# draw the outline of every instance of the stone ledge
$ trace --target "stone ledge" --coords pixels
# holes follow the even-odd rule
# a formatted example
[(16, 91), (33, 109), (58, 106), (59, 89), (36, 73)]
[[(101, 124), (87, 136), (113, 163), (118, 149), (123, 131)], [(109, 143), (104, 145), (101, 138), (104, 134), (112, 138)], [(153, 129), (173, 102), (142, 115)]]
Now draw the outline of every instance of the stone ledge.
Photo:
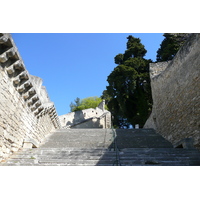
[(194, 142), (193, 138), (187, 138), (183, 139), (172, 146), (174, 146), (174, 148), (179, 148), (190, 149), (194, 149), (195, 147), (194, 146)]
[(4, 35), (0, 37), (0, 44), (2, 44), (8, 41), (9, 37), (8, 36), (4, 34)]
[(30, 138), (26, 138), (24, 139), (23, 148), (38, 148), (39, 146), (38, 142), (37, 142), (33, 139)]
[(0, 61), (1, 63), (5, 63), (9, 58), (14, 56), (17, 51), (18, 50), (14, 47), (11, 47), (11, 48), (7, 50), (3, 53), (0, 55)]

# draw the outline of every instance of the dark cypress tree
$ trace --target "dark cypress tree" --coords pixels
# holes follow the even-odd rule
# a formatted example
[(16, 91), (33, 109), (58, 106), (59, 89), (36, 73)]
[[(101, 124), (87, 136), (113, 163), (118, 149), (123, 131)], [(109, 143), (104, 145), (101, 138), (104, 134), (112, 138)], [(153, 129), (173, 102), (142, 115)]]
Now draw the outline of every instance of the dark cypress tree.
[(132, 125), (139, 124), (143, 126), (148, 117), (151, 110), (152, 103), (150, 83), (149, 72), (149, 64), (153, 60), (147, 60), (143, 58), (147, 52), (145, 48), (141, 43), (140, 39), (130, 36), (132, 35), (128, 36), (127, 49), (124, 54), (118, 54), (114, 59), (116, 64), (119, 64), (109, 75), (107, 80), (109, 84), (107, 88), (102, 97), (108, 99), (108, 107), (114, 117), (114, 125), (121, 128), (123, 127), (127, 127), (131, 124)]
[(188, 33), (165, 33), (163, 36), (165, 37), (160, 46), (160, 47), (157, 52), (157, 61), (159, 62), (164, 61), (168, 61), (173, 59), (173, 58), (176, 54), (185, 41), (186, 41), (190, 34)]

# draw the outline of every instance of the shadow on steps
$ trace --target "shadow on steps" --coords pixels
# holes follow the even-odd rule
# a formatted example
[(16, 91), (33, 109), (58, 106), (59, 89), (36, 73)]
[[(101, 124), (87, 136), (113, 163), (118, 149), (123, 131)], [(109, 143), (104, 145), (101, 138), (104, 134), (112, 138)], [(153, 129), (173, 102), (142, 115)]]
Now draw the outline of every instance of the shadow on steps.
[(111, 129), (65, 129), (59, 130), (47, 137), (45, 142), (38, 148), (30, 149), (25, 149), (11, 156), (6, 163), (0, 164), (7, 166), (29, 166), (27, 165), (36, 166), (112, 166), (114, 165), (129, 166), (200, 166), (200, 151), (193, 149), (173, 148), (172, 144), (167, 141), (161, 136), (155, 133), (154, 129), (119, 129), (115, 130), (116, 134), (115, 138), (113, 137), (113, 133)]
[[(109, 148), (111, 152), (115, 152), (115, 158), (110, 156), (110, 152), (106, 152), (101, 158), (97, 165), (102, 165), (104, 160), (107, 161), (110, 157), (110, 163), (113, 162), (113, 165), (128, 166), (200, 166), (200, 152), (195, 149), (188, 149), (178, 148), (180, 149), (173, 148), (172, 144), (160, 135), (156, 133), (153, 129), (116, 129), (116, 136)], [(115, 149), (117, 151), (112, 151)]]

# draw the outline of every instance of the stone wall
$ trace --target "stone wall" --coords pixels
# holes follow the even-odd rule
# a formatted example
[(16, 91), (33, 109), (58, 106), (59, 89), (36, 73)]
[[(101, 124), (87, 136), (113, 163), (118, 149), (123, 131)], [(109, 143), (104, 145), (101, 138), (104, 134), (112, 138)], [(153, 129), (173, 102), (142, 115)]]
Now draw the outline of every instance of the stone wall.
[(189, 38), (178, 52), (172, 61), (168, 62), (154, 63), (150, 64), (150, 71), (152, 92), (153, 102), (153, 108), (152, 113), (150, 117), (145, 124), (144, 128), (154, 128), (162, 135), (167, 139), (174, 144), (183, 139), (188, 137), (194, 139), (194, 143), (197, 148), (200, 148), (200, 34), (191, 34)]
[(111, 128), (111, 113), (104, 108), (105, 104), (105, 101), (102, 101), (99, 105), (99, 106), (94, 109), (92, 108), (87, 109), (79, 111), (69, 113), (61, 116), (59, 116), (60, 122), (62, 127), (69, 128), (67, 127), (74, 128)]
[(31, 76), (28, 72), (25, 67), (22, 59), (12, 38), (10, 34), (0, 34), (0, 162), (10, 156), (9, 155), (23, 147), (24, 141), (27, 138), (31, 139), (39, 143), (42, 141), (49, 132), (55, 129), (60, 128), (60, 124), (54, 105), (50, 100), (46, 91), (46, 89), (42, 84), (42, 79), (35, 76)]

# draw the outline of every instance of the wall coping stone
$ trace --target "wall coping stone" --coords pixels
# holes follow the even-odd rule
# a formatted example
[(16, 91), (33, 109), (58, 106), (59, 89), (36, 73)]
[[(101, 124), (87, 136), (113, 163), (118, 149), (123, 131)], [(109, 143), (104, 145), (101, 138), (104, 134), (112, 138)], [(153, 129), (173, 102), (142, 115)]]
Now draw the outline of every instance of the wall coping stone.
[(39, 143), (34, 140), (35, 139), (29, 138), (28, 137), (24, 139), (23, 149), (24, 148), (38, 148), (39, 147)]

